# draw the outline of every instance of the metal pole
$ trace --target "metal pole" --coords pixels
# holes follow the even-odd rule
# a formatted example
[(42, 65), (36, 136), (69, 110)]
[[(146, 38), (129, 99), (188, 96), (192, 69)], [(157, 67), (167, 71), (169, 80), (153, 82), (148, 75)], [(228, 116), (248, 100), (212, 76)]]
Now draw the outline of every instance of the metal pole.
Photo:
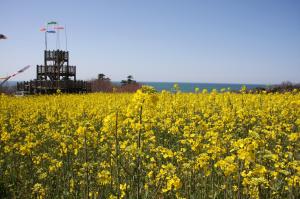
[(67, 47), (67, 26), (65, 24), (65, 38), (66, 50), (66, 52), (68, 48)]
[[(58, 50), (60, 47), (60, 42), (59, 39), (60, 41), (59, 36), (59, 30), (60, 29), (56, 28), (56, 49)], [(59, 25), (60, 24), (56, 23), (56, 27), (59, 27)], [(55, 30), (55, 27), (54, 28)]]
[(45, 47), (47, 51), (47, 29), (45, 32)]

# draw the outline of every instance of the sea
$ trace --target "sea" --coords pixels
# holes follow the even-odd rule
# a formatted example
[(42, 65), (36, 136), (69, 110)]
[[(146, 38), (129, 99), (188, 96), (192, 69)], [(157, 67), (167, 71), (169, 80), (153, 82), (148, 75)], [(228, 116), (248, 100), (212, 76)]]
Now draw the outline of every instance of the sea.
[[(241, 87), (245, 85), (247, 89), (251, 89), (259, 87), (267, 87), (267, 85), (259, 84), (248, 84), (228, 83), (197, 83), (177, 82), (138, 82), (143, 85), (148, 85), (153, 87), (159, 92), (163, 90), (170, 91), (174, 91), (174, 84), (177, 84), (179, 87), (181, 92), (194, 92), (195, 88), (199, 88), (200, 91), (204, 89), (208, 89), (206, 90), (211, 91), (215, 88), (218, 92), (219, 91), (223, 88), (227, 89), (229, 88), (233, 91), (237, 91), (241, 89)], [(17, 81), (9, 81), (4, 85), (7, 86), (15, 86), (17, 83)], [(114, 82), (114, 81), (111, 83), (116, 84), (121, 84), (118, 82)]]
[(206, 90), (211, 91), (215, 88), (218, 92), (219, 91), (224, 88), (226, 89), (230, 88), (230, 90), (234, 91), (238, 91), (243, 87), (241, 86), (246, 86), (247, 89), (251, 89), (259, 87), (267, 87), (267, 85), (259, 84), (249, 84), (221, 83), (195, 83), (175, 82), (141, 82), (141, 84), (146, 85), (152, 86), (153, 87), (158, 91), (166, 90), (167, 91), (173, 91), (174, 89), (174, 84), (177, 84), (179, 87), (181, 92), (194, 92), (195, 88), (199, 88), (200, 91), (204, 89), (208, 89)]

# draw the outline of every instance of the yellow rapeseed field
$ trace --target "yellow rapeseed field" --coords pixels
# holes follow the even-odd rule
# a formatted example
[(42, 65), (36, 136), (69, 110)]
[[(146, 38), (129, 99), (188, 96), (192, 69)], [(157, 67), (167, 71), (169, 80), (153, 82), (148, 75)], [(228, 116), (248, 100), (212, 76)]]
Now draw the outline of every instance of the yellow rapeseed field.
[(151, 87), (144, 87), (133, 94), (106, 93), (69, 95), (61, 94), (49, 96), (33, 96), (18, 98), (4, 95), (0, 95), (0, 198), (150, 198), (285, 198), (300, 198), (300, 93), (269, 94), (263, 93), (257, 94), (224, 92), (199, 92), (193, 93), (167, 92), (155, 93)]

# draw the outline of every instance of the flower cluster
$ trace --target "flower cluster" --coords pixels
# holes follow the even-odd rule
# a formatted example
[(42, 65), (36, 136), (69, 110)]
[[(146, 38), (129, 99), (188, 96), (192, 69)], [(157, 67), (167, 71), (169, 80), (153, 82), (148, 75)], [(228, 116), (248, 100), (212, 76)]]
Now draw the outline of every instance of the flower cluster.
[(134, 94), (103, 93), (79, 95), (70, 95), (34, 96), (18, 98), (0, 95), (0, 193), (7, 198), (155, 198), (300, 198), (300, 94), (296, 92), (280, 94), (276, 93), (232, 93), (225, 90), (220, 93), (215, 91), (210, 93), (196, 89), (196, 93), (181, 93), (179, 86), (174, 86), (175, 92), (164, 91), (160, 93), (149, 87), (143, 87)]

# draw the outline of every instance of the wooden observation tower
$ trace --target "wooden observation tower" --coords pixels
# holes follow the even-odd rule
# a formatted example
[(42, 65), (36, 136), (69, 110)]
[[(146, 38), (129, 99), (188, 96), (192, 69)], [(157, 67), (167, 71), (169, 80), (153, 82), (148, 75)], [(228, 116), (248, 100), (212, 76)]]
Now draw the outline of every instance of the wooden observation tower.
[[(76, 79), (76, 66), (69, 65), (69, 52), (57, 49), (58, 50), (47, 50), (47, 33), (54, 33), (59, 34), (59, 30), (65, 29), (63, 27), (59, 27), (56, 22), (49, 22), (47, 28), (43, 28), (45, 35), (45, 45), (46, 49), (44, 52), (44, 65), (37, 65), (36, 70), (36, 79), (30, 81), (24, 82), (18, 82), (17, 87), (18, 91), (23, 91), (29, 94), (50, 94), (55, 93), (59, 90), (65, 93), (81, 93), (90, 92), (91, 88), (90, 83)], [(56, 25), (52, 28), (55, 30), (49, 30), (49, 25)], [(67, 42), (66, 47), (67, 49)]]

